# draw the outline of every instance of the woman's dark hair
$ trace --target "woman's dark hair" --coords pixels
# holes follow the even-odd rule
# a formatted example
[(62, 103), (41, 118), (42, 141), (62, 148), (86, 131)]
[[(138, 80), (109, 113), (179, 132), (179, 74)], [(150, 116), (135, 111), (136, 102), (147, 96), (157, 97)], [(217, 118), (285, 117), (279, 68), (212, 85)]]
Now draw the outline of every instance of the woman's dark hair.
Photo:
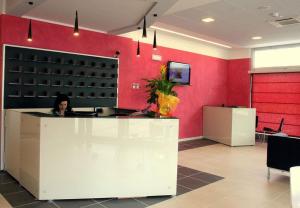
[(64, 101), (67, 101), (68, 105), (67, 103), (67, 107), (66, 111), (69, 112), (73, 111), (72, 110), (70, 103), (70, 100), (68, 96), (64, 94), (59, 94), (56, 98), (55, 102), (54, 103), (53, 111), (56, 112), (54, 111), (59, 111), (59, 104)]

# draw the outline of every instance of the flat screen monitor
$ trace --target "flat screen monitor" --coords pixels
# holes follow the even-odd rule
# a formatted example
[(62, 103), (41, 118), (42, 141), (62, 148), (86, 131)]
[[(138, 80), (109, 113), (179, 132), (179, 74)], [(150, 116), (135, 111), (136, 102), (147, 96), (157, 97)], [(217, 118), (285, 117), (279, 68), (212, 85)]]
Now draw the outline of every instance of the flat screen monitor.
[(190, 65), (185, 63), (175, 62), (173, 61), (169, 61), (167, 65), (167, 79), (172, 82), (175, 83), (182, 85), (190, 85)]

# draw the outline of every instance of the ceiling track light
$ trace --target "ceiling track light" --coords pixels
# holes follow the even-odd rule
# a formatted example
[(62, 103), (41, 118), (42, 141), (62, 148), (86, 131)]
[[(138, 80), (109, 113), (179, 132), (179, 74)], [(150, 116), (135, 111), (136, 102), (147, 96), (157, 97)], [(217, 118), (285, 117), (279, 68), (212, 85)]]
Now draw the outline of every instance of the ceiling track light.
[(156, 34), (156, 30), (154, 30), (154, 34), (153, 45), (153, 49), (156, 50), (157, 49), (157, 45)]
[(147, 37), (146, 24), (146, 16), (144, 16), (143, 29), (143, 33), (142, 37), (145, 38)]
[(140, 57), (140, 44), (138, 39), (137, 52), (137, 57)]
[(27, 41), (31, 42), (32, 40), (32, 29), (31, 20), (30, 18), (28, 32)]
[(79, 36), (79, 32), (78, 19), (78, 13), (76, 9), (76, 14), (75, 18), (74, 29), (73, 35), (75, 36)]

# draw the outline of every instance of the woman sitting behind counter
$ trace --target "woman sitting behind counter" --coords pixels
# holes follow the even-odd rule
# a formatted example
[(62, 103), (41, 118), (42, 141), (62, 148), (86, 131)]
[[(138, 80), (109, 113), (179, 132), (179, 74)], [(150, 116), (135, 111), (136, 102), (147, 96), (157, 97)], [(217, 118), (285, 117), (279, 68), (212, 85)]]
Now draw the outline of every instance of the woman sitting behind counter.
[(70, 104), (70, 100), (67, 95), (63, 94), (59, 94), (56, 98), (55, 102), (54, 103), (54, 108), (52, 109), (52, 113), (57, 116), (65, 116), (66, 114), (70, 114), (72, 113), (72, 109)]

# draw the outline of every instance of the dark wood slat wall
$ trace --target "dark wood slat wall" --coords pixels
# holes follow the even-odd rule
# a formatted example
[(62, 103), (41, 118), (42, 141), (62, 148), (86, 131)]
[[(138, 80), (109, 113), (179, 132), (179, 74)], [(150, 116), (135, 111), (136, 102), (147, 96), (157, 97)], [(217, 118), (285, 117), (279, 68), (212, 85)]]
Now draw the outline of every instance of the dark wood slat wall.
[(72, 107), (97, 107), (99, 106), (116, 107), (117, 103), (118, 73), (118, 60), (113, 58), (105, 57), (98, 57), (85, 55), (73, 54), (65, 52), (58, 52), (26, 48), (8, 46), (4, 49), (6, 54), (5, 61), (4, 105), (4, 108), (51, 108), (57, 95), (61, 93), (67, 94), (71, 101)]
[(258, 117), (258, 126), (257, 130), (262, 131), (263, 127), (269, 127), (274, 129), (278, 129), (281, 119), (284, 118), (283, 132), (293, 136), (300, 136), (300, 73), (274, 73), (270, 74), (257, 74), (253, 75), (252, 100), (252, 107), (256, 108)]

